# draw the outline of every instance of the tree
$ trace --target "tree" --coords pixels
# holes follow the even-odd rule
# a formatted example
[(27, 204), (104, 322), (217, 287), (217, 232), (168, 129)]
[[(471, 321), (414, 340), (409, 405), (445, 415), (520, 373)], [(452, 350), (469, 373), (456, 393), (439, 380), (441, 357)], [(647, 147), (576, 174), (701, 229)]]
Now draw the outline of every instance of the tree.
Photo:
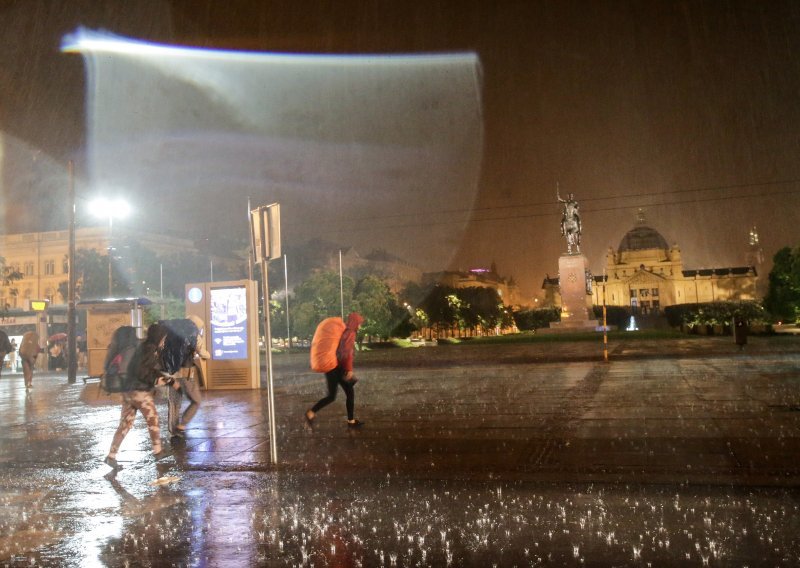
[[(290, 302), (293, 333), (299, 337), (311, 338), (319, 322), (328, 317), (341, 316), (340, 283), (338, 273), (329, 271), (316, 273), (295, 288), (293, 298)], [(343, 295), (346, 310), (352, 305), (353, 291), (355, 286), (352, 278), (345, 276), (343, 280)]]
[[(76, 249), (74, 258), (76, 277), (76, 296), (83, 299), (91, 299), (108, 297), (108, 256), (99, 254), (95, 249)], [(60, 283), (59, 288), (62, 297), (66, 297), (66, 283)]]
[(385, 339), (389, 338), (393, 329), (399, 320), (394, 322), (394, 318), (399, 316), (397, 308), (397, 300), (390, 290), (386, 283), (375, 276), (369, 275), (360, 280), (355, 287), (353, 297), (353, 310), (359, 312), (364, 318), (364, 322), (361, 327), (361, 334), (368, 336), (375, 336)]
[[(21, 279), (23, 275), (13, 266), (6, 265), (5, 257), (0, 257), (0, 275), (2, 278), (2, 283), (3, 287), (8, 287), (11, 296), (17, 296), (18, 292), (17, 288), (13, 287), (13, 282)], [(0, 306), (0, 312), (6, 312), (6, 306)]]
[(502, 324), (504, 314), (503, 303), (497, 291), (493, 288), (479, 287), (468, 287), (470, 288), (459, 289), (458, 293), (465, 303), (465, 308), (461, 309), (467, 327), (476, 328), (476, 327), (493, 328)]
[(787, 246), (777, 252), (773, 259), (773, 267), (769, 275), (769, 287), (764, 302), (765, 308), (776, 317), (784, 321), (797, 322), (800, 318), (800, 247), (793, 250)]

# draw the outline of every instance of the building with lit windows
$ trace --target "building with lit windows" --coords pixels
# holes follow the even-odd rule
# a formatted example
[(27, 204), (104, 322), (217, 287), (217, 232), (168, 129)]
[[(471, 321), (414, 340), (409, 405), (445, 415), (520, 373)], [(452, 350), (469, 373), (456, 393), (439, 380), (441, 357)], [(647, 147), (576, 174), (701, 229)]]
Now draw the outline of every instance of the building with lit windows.
[[(625, 234), (616, 250), (609, 248), (605, 261), (605, 276), (593, 275), (592, 302), (596, 305), (622, 306), (630, 307), (635, 314), (657, 314), (664, 308), (671, 305), (723, 301), (754, 300), (758, 298), (757, 287), (758, 276), (756, 265), (698, 269), (684, 269), (682, 254), (677, 244), (669, 245), (664, 237), (656, 230), (646, 225), (644, 219), (640, 214), (637, 225)], [(544, 282), (545, 297), (551, 305), (561, 306), (558, 291), (558, 279), (547, 277)], [(759, 239), (751, 234), (751, 244)]]
[[(59, 286), (69, 279), (68, 252), (68, 230), (44, 232), (0, 235), (0, 257), (4, 258), (6, 272), (15, 271), (23, 275), (21, 279), (11, 282), (9, 286), (0, 286), (0, 308), (28, 310), (31, 299), (44, 299), (55, 305), (67, 302), (59, 292)], [(192, 241), (168, 236), (130, 231), (125, 228), (114, 228), (113, 241), (118, 244), (132, 238), (158, 255), (179, 252), (197, 252)], [(76, 249), (94, 250), (107, 256), (110, 244), (108, 228), (100, 227), (77, 228), (75, 236)]]

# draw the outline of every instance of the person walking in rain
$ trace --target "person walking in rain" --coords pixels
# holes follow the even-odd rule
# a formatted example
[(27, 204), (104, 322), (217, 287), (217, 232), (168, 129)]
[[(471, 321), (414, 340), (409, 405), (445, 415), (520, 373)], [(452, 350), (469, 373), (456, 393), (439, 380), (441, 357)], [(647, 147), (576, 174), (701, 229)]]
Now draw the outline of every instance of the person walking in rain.
[(28, 331), (22, 337), (19, 350), (19, 354), (22, 364), (25, 385), (26, 389), (32, 389), (32, 384), (33, 372), (37, 358), (41, 350), (39, 343), (39, 337), (37, 333), (33, 331)]
[[(175, 381), (168, 390), (168, 425), (170, 434), (175, 437), (183, 438), (187, 426), (199, 409), (202, 400), (200, 390), (203, 385), (201, 361), (210, 359), (210, 355), (205, 346), (204, 333), (204, 321), (197, 316), (191, 315), (185, 318), (196, 326), (196, 332), (186, 351)], [(189, 405), (181, 416), (180, 411), (184, 394), (189, 400)]]
[(353, 364), (355, 344), (357, 332), (364, 319), (357, 313), (353, 312), (349, 314), (345, 329), (339, 343), (336, 355), (338, 365), (332, 370), (325, 373), (328, 391), (328, 395), (320, 400), (310, 409), (306, 411), (306, 421), (311, 424), (320, 410), (331, 403), (336, 399), (338, 386), (342, 388), (346, 396), (347, 423), (349, 427), (356, 428), (362, 426), (364, 423), (354, 418), (354, 404), (355, 400), (354, 385), (357, 380), (353, 372)]
[(108, 465), (115, 469), (121, 469), (116, 458), (122, 442), (133, 425), (137, 410), (140, 411), (146, 422), (152, 445), (152, 452), (157, 459), (163, 456), (158, 415), (154, 399), (156, 385), (169, 383), (162, 374), (161, 350), (163, 350), (167, 335), (167, 330), (159, 324), (151, 324), (148, 329), (145, 341), (139, 345), (128, 367), (127, 376), (129, 390), (123, 393), (123, 400), (119, 425), (114, 435), (110, 449), (104, 461)]
[(9, 364), (11, 372), (17, 373), (18, 369), (18, 346), (15, 339), (13, 337), (10, 344), (12, 349), (9, 355)]
[[(5, 363), (5, 358), (7, 354), (13, 353), (14, 347), (8, 337), (5, 331), (0, 330), (0, 374), (2, 373), (2, 369)], [(11, 370), (13, 371), (13, 365)]]

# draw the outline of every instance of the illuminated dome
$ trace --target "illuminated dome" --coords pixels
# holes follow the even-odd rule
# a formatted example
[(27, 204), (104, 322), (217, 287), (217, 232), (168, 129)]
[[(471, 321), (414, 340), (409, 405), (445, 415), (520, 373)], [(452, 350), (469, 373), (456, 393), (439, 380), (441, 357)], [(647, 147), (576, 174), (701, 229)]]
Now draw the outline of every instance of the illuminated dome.
[(657, 231), (649, 226), (639, 225), (629, 231), (622, 239), (618, 248), (618, 252), (654, 249), (668, 249), (669, 247), (664, 237)]

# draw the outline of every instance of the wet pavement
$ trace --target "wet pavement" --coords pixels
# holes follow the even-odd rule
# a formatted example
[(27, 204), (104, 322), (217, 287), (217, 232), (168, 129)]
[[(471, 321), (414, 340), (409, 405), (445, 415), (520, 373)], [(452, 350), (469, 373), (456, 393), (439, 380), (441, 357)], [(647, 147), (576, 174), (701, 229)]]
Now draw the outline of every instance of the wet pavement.
[[(114, 400), (97, 399), (83, 383), (68, 385), (64, 373), (38, 373), (28, 394), (20, 374), (3, 373), (0, 384), (0, 565), (27, 566), (790, 566), (800, 565), (800, 459), (800, 337), (753, 338), (741, 353), (729, 338), (693, 338), (665, 341), (627, 340), (611, 344), (611, 362), (603, 363), (601, 345), (595, 342), (456, 346), (357, 353), (356, 416), (366, 424), (357, 431), (346, 427), (343, 394), (307, 428), (302, 413), (326, 391), (321, 376), (307, 371), (307, 354), (274, 357), (279, 466), (271, 465), (264, 391), (210, 391), (184, 442), (166, 446), (170, 455), (157, 462), (151, 457), (146, 429), (140, 417), (117, 455), (124, 468), (115, 474), (102, 463), (120, 416)], [(167, 403), (158, 402), (164, 425)]]

